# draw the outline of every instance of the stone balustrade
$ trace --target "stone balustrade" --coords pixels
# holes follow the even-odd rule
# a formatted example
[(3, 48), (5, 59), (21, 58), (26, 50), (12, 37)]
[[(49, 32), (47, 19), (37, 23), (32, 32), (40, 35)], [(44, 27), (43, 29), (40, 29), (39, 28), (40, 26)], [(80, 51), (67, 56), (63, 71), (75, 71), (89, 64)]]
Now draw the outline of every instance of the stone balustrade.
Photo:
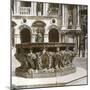
[(20, 7), (20, 14), (23, 15), (30, 15), (31, 9), (30, 7)]

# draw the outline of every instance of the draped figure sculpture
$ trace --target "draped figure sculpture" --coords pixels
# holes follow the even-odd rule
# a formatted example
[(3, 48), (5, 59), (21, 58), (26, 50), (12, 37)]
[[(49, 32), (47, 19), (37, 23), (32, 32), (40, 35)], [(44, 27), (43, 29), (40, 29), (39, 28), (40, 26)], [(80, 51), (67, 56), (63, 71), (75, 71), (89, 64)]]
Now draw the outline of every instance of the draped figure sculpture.
[(43, 49), (41, 57), (42, 67), (42, 69), (48, 69), (49, 67), (49, 57), (47, 51), (46, 53), (46, 49)]

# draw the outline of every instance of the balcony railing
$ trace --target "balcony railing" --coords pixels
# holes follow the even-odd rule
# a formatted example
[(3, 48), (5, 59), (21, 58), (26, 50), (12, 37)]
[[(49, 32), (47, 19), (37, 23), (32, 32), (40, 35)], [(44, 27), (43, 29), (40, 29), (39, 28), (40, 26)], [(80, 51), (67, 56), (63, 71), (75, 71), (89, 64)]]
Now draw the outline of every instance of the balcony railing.
[(20, 14), (23, 15), (30, 15), (31, 9), (31, 7), (20, 7)]

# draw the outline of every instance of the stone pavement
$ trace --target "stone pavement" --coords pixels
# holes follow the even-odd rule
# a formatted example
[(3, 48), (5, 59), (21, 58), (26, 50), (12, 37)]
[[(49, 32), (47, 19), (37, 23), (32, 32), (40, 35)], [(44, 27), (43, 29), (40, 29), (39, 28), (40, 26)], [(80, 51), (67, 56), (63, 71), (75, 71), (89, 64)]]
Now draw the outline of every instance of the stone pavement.
[(87, 70), (88, 68), (88, 59), (83, 57), (75, 57), (73, 61), (73, 64), (77, 67), (81, 67)]
[[(76, 67), (80, 67), (85, 69), (87, 74), (88, 74), (88, 59), (87, 58), (79, 57), (75, 57), (74, 61), (73, 62)], [(88, 76), (86, 76), (82, 78), (71, 82), (65, 85), (84, 85), (88, 84)]]

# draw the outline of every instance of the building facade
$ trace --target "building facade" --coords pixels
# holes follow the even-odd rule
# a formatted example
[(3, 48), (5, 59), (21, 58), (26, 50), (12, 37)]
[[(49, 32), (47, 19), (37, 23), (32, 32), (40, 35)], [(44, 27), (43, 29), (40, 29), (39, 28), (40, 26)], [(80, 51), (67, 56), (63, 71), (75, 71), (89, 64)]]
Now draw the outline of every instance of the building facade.
[[(30, 43), (38, 44), (39, 43), (44, 43), (42, 44), (49, 43), (47, 44), (53, 43), (57, 43), (61, 44), (60, 47), (62, 49), (67, 47), (67, 43), (68, 44), (70, 45), (75, 44), (73, 47), (71, 46), (70, 47), (68, 46), (70, 50), (75, 49), (77, 51), (77, 55), (80, 56), (80, 36), (82, 31), (81, 24), (80, 11), (82, 6), (78, 5), (74, 5), (54, 3), (50, 3), (44, 2), (45, 3), (39, 2), (32, 2), (29, 0), (12, 0), (12, 4), (11, 8), (12, 14), (12, 46), (15, 47), (16, 47), (17, 44)], [(85, 6), (84, 6), (82, 7), (87, 7)], [(55, 48), (55, 45), (54, 46)]]

